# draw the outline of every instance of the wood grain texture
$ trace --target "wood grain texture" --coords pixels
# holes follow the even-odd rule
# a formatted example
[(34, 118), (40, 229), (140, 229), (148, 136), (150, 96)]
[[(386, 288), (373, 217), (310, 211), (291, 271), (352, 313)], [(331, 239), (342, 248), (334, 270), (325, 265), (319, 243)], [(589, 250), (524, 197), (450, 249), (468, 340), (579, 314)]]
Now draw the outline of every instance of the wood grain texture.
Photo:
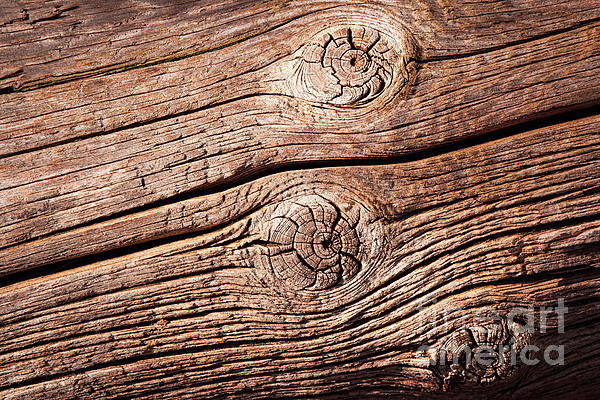
[[(134, 1), (0, 1), (0, 251), (0, 399), (180, 399), (213, 398), (423, 399), (596, 398), (600, 374), (600, 3), (596, 0), (456, 2), (430, 0), (406, 1)], [(564, 345), (564, 364), (487, 364), (463, 358), (453, 365), (443, 364), (468, 347), (508, 354), (537, 346), (541, 353), (555, 345)], [(533, 331), (528, 332), (525, 315), (513, 320), (512, 311), (533, 307)], [(563, 301), (569, 312), (543, 314), (543, 307), (555, 307)]]
[[(419, 55), (423, 50), (423, 38), (414, 32), (415, 26), (406, 25), (405, 21), (389, 17), (376, 22), (380, 30), (386, 27), (400, 37), (404, 26), (417, 43), (420, 50), (413, 55), (415, 66), (431, 66), (415, 77), (422, 77), (404, 107), (395, 102), (388, 107), (394, 118), (367, 118), (364, 111), (344, 117), (317, 108), (300, 105), (297, 115), (272, 115), (267, 111), (275, 106), (292, 110), (288, 99), (266, 95), (289, 94), (278, 82), (285, 78), (278, 69), (285, 67), (295, 51), (323, 29), (321, 22), (324, 18), (334, 22), (364, 21), (367, 15), (376, 11), (371, 8), (355, 7), (345, 11), (331, 11), (308, 18), (295, 20), (249, 40), (186, 59), (103, 77), (39, 89), (33, 93), (15, 93), (4, 95), (0, 119), (0, 154), (5, 155), (63, 142), (71, 138), (94, 136), (157, 120), (172, 119), (213, 106), (242, 101), (242, 105), (232, 104), (237, 108), (251, 108), (255, 103), (268, 114), (258, 119), (264, 124), (289, 125), (289, 119), (297, 118), (300, 126), (324, 132), (339, 132), (339, 124), (322, 123), (331, 119), (340, 120), (349, 132), (381, 133), (412, 124), (423, 117), (422, 113), (411, 119), (400, 112), (420, 104), (430, 105), (438, 103), (447, 114), (455, 103), (470, 101), (475, 105), (499, 93), (514, 92), (515, 101), (524, 96), (523, 105), (534, 101), (534, 96), (526, 97), (537, 89), (533, 82), (555, 83), (558, 88), (569, 87), (571, 93), (588, 87), (590, 92), (577, 94), (584, 97), (578, 101), (593, 101), (597, 91), (590, 76), (595, 76), (598, 65), (597, 29), (585, 29), (577, 35), (564, 33), (527, 41), (513, 47), (506, 43), (498, 50), (436, 62)], [(474, 121), (474, 126), (491, 129), (510, 118), (504, 115), (494, 117), (494, 122)], [(577, 102), (562, 92), (549, 94), (557, 98), (558, 106), (570, 106)], [(553, 108), (548, 105), (538, 105), (528, 113), (548, 111)], [(556, 74), (561, 67), (573, 69), (574, 76)], [(451, 95), (450, 99), (434, 101), (432, 95)], [(357, 118), (357, 125), (350, 128), (346, 122), (351, 118)], [(528, 82), (513, 81), (515, 76), (530, 77)], [(513, 77), (504, 81), (502, 72)], [(459, 92), (469, 87), (469, 94)], [(549, 51), (557, 53), (547, 58)], [(496, 71), (497, 79), (489, 75)], [(476, 81), (483, 87), (472, 86)], [(505, 85), (489, 87), (500, 82)], [(429, 29), (437, 29), (431, 22)], [(486, 103), (486, 109), (494, 106)], [(315, 118), (308, 118), (314, 112)]]
[[(349, 181), (341, 190), (345, 191), (354, 186), (378, 193), (377, 198), (383, 197), (390, 208), (380, 214), (393, 218), (404, 213), (416, 212), (418, 206), (427, 207), (444, 202), (451, 202), (471, 185), (481, 182), (485, 177), (477, 174), (483, 170), (500, 174), (510, 172), (510, 168), (497, 163), (498, 154), (507, 152), (516, 159), (512, 161), (526, 172), (512, 178), (505, 176), (494, 189), (490, 185), (470, 187), (472, 195), (490, 196), (503, 190), (505, 195), (514, 195), (514, 190), (540, 190), (543, 197), (544, 191), (539, 185), (552, 182), (552, 177), (546, 176), (545, 164), (540, 164), (541, 159), (549, 163), (548, 174), (559, 166), (561, 173), (554, 178), (557, 186), (577, 178), (567, 168), (571, 168), (581, 174), (578, 190), (593, 190), (599, 183), (598, 150), (600, 136), (599, 117), (589, 117), (570, 123), (561, 124), (520, 137), (512, 137), (509, 142), (514, 144), (514, 149), (506, 150), (507, 143), (503, 140), (456, 155), (461, 160), (469, 160), (468, 164), (456, 166), (457, 161), (442, 155), (401, 164), (402, 173), (395, 184), (384, 167), (373, 168), (380, 176), (361, 176), (358, 169), (351, 167), (334, 168), (326, 171), (339, 171), (328, 179), (322, 169), (315, 170), (310, 181), (340, 182)], [(282, 185), (282, 181), (301, 188), (309, 185), (295, 179), (267, 177), (229, 190), (165, 205), (67, 231), (0, 250), (0, 256), (5, 261), (0, 273), (4, 275), (59, 261), (117, 249), (121, 247), (172, 236), (213, 229), (224, 226), (272, 202), (276, 202), (288, 185)], [(486, 162), (476, 159), (482, 148), (491, 161)], [(442, 171), (462, 171), (462, 180), (451, 174), (443, 175)], [(434, 193), (423, 192), (427, 185), (437, 189)], [(520, 180), (535, 180), (525, 186)], [(436, 171), (435, 175), (424, 174), (430, 169)], [(565, 148), (559, 160), (555, 156)], [(572, 146), (578, 147), (571, 151), (565, 150)], [(87, 238), (86, 243), (81, 243), (81, 237)]]
[[(219, 105), (137, 126), (126, 125), (112, 132), (0, 159), (1, 205), (4, 212), (0, 224), (0, 246), (4, 247), (146, 205), (195, 190), (205, 190), (222, 183), (236, 181), (293, 163), (407, 155), (494, 130), (541, 114), (596, 101), (599, 91), (597, 77), (600, 66), (600, 25), (596, 24), (576, 31), (486, 54), (428, 64), (418, 71), (407, 98), (395, 97), (383, 105), (376, 101), (362, 108), (343, 110), (323, 108), (286, 96), (240, 94), (241, 100), (230, 102), (225, 100)], [(89, 119), (95, 124), (107, 124), (100, 115), (85, 108), (72, 110), (78, 117), (52, 111), (37, 122), (26, 109), (16, 110), (11, 115), (30, 115), (25, 124), (43, 124), (43, 129), (52, 129), (52, 121), (78, 128), (77, 118)], [(143, 114), (144, 106), (127, 97), (119, 101), (128, 113)], [(122, 124), (129, 116), (119, 114), (119, 108), (111, 104), (104, 112), (114, 117), (112, 124)], [(10, 136), (28, 131), (20, 124), (8, 123), (3, 126), (10, 133), (6, 140), (16, 143)], [(69, 93), (83, 100), (102, 104), (99, 99), (83, 95), (76, 87)], [(578, 65), (571, 75), (562, 74), (557, 64)], [(268, 84), (267, 71), (263, 77), (248, 78), (256, 85)], [(43, 144), (47, 134), (37, 132), (29, 138)], [(549, 45), (557, 52), (556, 57), (547, 58)], [(40, 96), (40, 90), (15, 96)], [(204, 90), (209, 102), (217, 93)], [(161, 76), (181, 76), (161, 69)], [(166, 105), (154, 92), (149, 97)], [(60, 93), (50, 92), (53, 99), (62, 97)], [(180, 96), (163, 92), (168, 99)], [(181, 109), (181, 104), (166, 106)], [(223, 94), (223, 86), (214, 88)], [(161, 108), (151, 112), (168, 112)], [(112, 87), (101, 82), (99, 87)], [(235, 84), (241, 91), (245, 85)], [(176, 85), (177, 91), (186, 90)]]
[[(75, 394), (114, 398), (128, 394), (160, 396), (173, 396), (169, 388), (180, 390), (184, 372), (191, 396), (199, 390), (208, 395), (255, 393), (259, 395), (318, 394), (336, 387), (316, 384), (331, 374), (360, 374), (363, 369), (407, 368), (407, 379), (395, 378), (398, 390), (439, 390), (439, 380), (417, 354), (418, 345), (444, 338), (453, 322), (434, 329), (416, 324), (418, 303), (441, 299), (426, 309), (424, 316), (460, 303), (470, 314), (490, 306), (501, 313), (516, 305), (547, 306), (564, 296), (571, 308), (568, 326), (574, 327), (597, 319), (598, 272), (600, 231), (598, 216), (598, 117), (553, 127), (403, 165), (305, 170), (262, 179), (218, 195), (222, 201), (195, 198), (191, 203), (202, 205), (214, 204), (214, 209), (193, 213), (187, 219), (174, 213), (169, 223), (176, 226), (220, 217), (222, 227), (203, 234), (211, 224), (195, 226), (199, 234), (137, 252), (3, 288), (1, 365), (6, 396), (67, 398)], [(323, 197), (345, 209), (344, 203), (358, 204), (362, 270), (346, 284), (326, 290), (298, 290), (282, 284), (279, 277), (263, 263), (275, 205), (316, 195)], [(118, 223), (145, 229), (133, 216)], [(97, 244), (93, 231), (74, 235)], [(568, 328), (560, 343), (571, 343)], [(586, 298), (586, 305), (577, 306), (577, 298)], [(596, 336), (586, 339), (593, 347)], [(98, 226), (97, 233), (111, 231)], [(252, 366), (252, 375), (242, 371)]]
[(81, 0), (40, 2), (23, 0), (15, 1), (4, 0), (1, 4), (0, 31), (4, 39), (0, 51), (0, 88), (22, 89), (55, 82), (61, 82), (181, 57), (207, 52), (258, 36), (267, 31), (304, 17), (317, 20), (322, 12), (337, 8), (344, 14), (353, 6), (372, 7), (371, 14), (390, 14), (408, 24), (416, 35), (422, 38), (424, 57), (442, 57), (484, 50), (566, 29), (600, 17), (596, 1), (574, 1), (558, 3), (551, 1), (482, 2), (455, 4), (431, 0), (424, 0), (408, 3), (393, 1), (364, 2), (360, 1), (223, 1), (218, 2), (177, 0), (168, 2), (127, 0), (86, 2)]

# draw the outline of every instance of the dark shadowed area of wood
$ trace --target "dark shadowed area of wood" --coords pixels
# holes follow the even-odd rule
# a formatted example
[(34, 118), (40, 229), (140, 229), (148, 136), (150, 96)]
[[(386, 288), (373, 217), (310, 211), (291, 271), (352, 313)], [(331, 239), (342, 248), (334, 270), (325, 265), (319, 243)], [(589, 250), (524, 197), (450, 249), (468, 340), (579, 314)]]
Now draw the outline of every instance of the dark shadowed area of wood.
[(0, 399), (182, 399), (227, 398), (396, 399), (596, 399), (600, 390), (600, 0), (513, 0), (509, 1), (405, 0), (348, 1), (326, 0), (171, 0), (66, 1), (0, 0)]

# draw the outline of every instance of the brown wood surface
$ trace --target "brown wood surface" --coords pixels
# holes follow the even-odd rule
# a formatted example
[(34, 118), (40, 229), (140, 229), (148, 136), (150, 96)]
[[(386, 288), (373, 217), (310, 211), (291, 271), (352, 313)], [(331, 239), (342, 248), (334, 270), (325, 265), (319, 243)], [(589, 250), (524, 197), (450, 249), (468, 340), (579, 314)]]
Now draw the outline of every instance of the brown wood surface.
[[(600, 383), (600, 1), (588, 1), (316, 1), (16, 1), (0, 0), (0, 325), (0, 399), (343, 398), (596, 398)], [(565, 345), (565, 365), (536, 364), (486, 368), (462, 363), (457, 369), (432, 364), (439, 352), (485, 343), (495, 347), (508, 342), (511, 349)], [(556, 313), (547, 315), (545, 333), (540, 312), (535, 313), (535, 332), (519, 332), (525, 321), (507, 318), (515, 308), (556, 307), (560, 298), (568, 308), (563, 325)]]

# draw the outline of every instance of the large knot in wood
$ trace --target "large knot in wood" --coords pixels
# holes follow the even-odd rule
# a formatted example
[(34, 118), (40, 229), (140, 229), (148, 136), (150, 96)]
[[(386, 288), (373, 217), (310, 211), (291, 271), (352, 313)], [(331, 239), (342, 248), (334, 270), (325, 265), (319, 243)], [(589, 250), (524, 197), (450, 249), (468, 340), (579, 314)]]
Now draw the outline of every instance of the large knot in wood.
[(512, 377), (523, 364), (523, 357), (528, 357), (528, 354), (522, 354), (529, 343), (531, 335), (526, 327), (517, 322), (502, 320), (489, 321), (465, 328), (453, 333), (435, 350), (432, 360), (432, 364), (443, 381), (443, 390), (450, 390), (461, 384), (469, 384), (473, 385), (488, 384)]
[(328, 103), (340, 106), (356, 106), (370, 102), (392, 86), (401, 87), (408, 81), (408, 71), (406, 67), (407, 57), (402, 57), (403, 50), (391, 44), (393, 40), (386, 38), (384, 33), (369, 27), (353, 25), (334, 28), (321, 33), (302, 49), (296, 61), (291, 81), (292, 91), (296, 96), (320, 103)]
[(355, 228), (359, 218), (349, 219), (334, 203), (319, 196), (306, 196), (281, 205), (272, 217), (272, 225), (269, 235), (268, 258), (272, 271), (279, 281), (297, 290), (304, 289), (314, 290), (327, 289), (351, 279), (362, 268), (358, 257), (361, 244)]

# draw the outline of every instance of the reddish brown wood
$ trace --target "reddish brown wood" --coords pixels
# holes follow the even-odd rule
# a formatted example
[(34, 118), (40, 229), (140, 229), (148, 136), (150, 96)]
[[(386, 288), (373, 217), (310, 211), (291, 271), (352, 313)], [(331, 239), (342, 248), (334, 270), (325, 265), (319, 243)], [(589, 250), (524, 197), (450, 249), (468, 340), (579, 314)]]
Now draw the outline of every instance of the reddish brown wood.
[[(595, 398), (600, 380), (600, 111), (600, 4), (596, 1), (506, 1), (490, 2), (406, 1), (348, 2), (326, 1), (72, 2), (34, 1), (0, 3), (0, 255), (0, 399), (371, 398)], [(564, 346), (564, 365), (542, 362), (486, 365), (477, 359), (444, 366), (463, 346), (505, 354), (538, 346), (537, 358), (553, 346)], [(515, 308), (534, 308), (533, 319), (510, 317)]]

